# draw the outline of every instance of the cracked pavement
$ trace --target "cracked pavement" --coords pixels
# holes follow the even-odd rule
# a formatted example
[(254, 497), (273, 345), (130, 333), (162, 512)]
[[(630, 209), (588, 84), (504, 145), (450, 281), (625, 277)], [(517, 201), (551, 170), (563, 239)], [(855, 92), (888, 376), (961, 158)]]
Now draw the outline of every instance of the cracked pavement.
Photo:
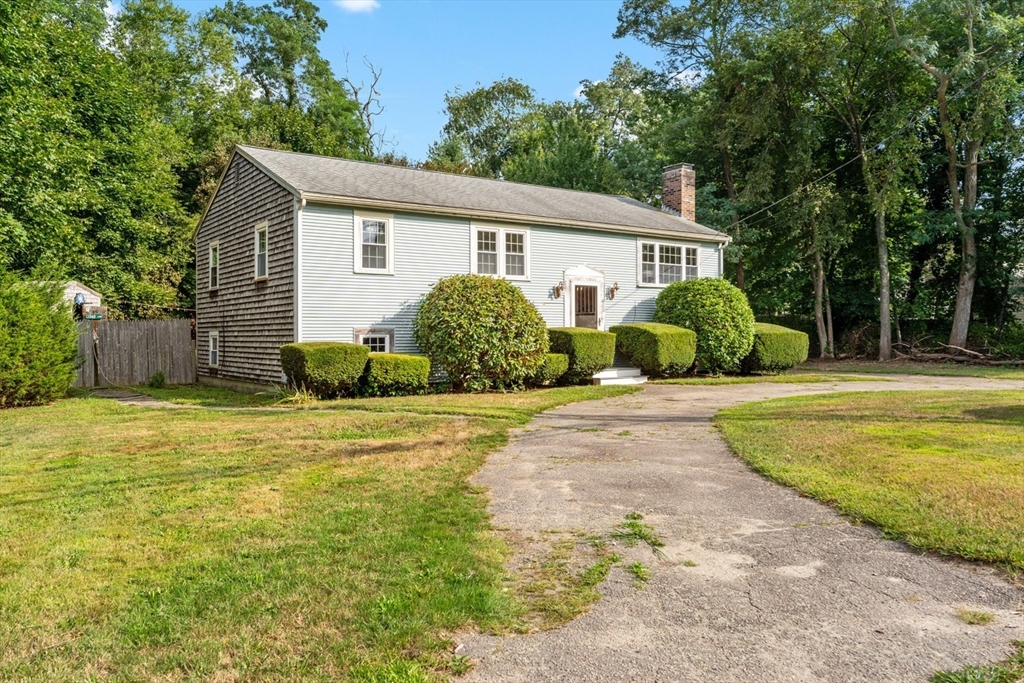
[[(604, 534), (636, 510), (666, 543), (662, 559), (643, 546), (617, 549), (624, 559), (601, 587), (602, 599), (580, 618), (554, 630), (511, 636), (466, 635), (462, 653), (478, 661), (477, 667), (463, 680), (505, 682), (534, 681), (925, 681), (935, 671), (1005, 659), (1012, 640), (1024, 640), (1024, 593), (992, 568), (922, 555), (897, 542), (886, 540), (874, 527), (853, 525), (828, 507), (760, 477), (732, 454), (709, 420), (719, 409), (744, 402), (812, 393), (921, 389), (1020, 389), (1020, 381), (904, 376), (877, 382), (703, 386), (649, 385), (635, 395), (566, 406), (536, 417), (474, 477), (474, 483), (489, 488), (494, 526), (527, 536), (551, 529)], [(985, 610), (997, 617), (989, 626), (969, 626), (956, 617), (960, 608)], [(651, 568), (651, 580), (640, 590), (622, 566), (636, 559)]]

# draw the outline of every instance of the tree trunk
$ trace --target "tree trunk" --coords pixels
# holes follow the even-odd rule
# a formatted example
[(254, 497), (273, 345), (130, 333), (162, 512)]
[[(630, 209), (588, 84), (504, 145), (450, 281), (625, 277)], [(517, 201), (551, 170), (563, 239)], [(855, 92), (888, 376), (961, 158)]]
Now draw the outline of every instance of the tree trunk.
[(823, 282), (827, 326), (828, 358), (834, 358), (835, 352), (835, 341), (833, 329), (833, 322), (830, 298), (827, 282)]
[[(738, 198), (732, 174), (730, 153), (726, 146), (722, 146), (720, 150), (722, 158), (723, 174), (727, 195), (731, 205), (735, 208)], [(745, 289), (745, 271), (743, 259), (742, 247), (740, 243), (740, 223), (737, 222), (734, 230), (733, 239), (739, 251), (739, 253), (736, 264), (736, 285), (741, 291)]]
[(883, 207), (876, 210), (876, 232), (879, 266), (879, 319), (880, 325), (879, 348), (879, 361), (891, 361), (892, 353), (892, 335), (890, 313), (890, 277), (888, 259), (888, 249), (886, 237), (885, 211)]
[(824, 273), (821, 256), (819, 249), (815, 249), (814, 255), (813, 268), (814, 301), (813, 306), (819, 344), (819, 358), (827, 358), (828, 336), (823, 310), (824, 290)]
[[(961, 236), (961, 264), (957, 287), (956, 303), (949, 341), (950, 346), (965, 347), (970, 323), (973, 294), (977, 276), (977, 248), (975, 237), (973, 214), (977, 198), (978, 161), (981, 142), (970, 140), (965, 143), (965, 166), (963, 186), (963, 207), (959, 207), (954, 202), (954, 210)], [(948, 174), (952, 191), (956, 183), (956, 159), (955, 151), (949, 160)]]

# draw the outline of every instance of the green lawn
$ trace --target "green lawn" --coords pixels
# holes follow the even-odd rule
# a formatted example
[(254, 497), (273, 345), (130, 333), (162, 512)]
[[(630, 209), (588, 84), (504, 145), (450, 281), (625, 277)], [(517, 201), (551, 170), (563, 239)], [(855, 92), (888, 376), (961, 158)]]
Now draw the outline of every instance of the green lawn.
[[(490, 530), (485, 497), (466, 482), (488, 452), (505, 442), (509, 428), (554, 405), (629, 393), (633, 387), (576, 387), (505, 395), (435, 396), (329, 404), (359, 410), (162, 410), (133, 408), (94, 398), (70, 399), (48, 407), (0, 411), (0, 680), (302, 680), (409, 681), (434, 680), (465, 668), (465, 660), (449, 654), (449, 634), (472, 625), (501, 631), (520, 627), (528, 604), (511, 590), (502, 565), (508, 551)], [(184, 389), (161, 392), (163, 398), (219, 403), (205, 390)]]
[(712, 386), (723, 385), (765, 383), (777, 383), (794, 384), (811, 383), (879, 381), (875, 378), (836, 374), (828, 374), (808, 372), (791, 372), (787, 374), (771, 375), (701, 377), (688, 377), (654, 380), (654, 383), (661, 384)]
[(876, 361), (854, 361), (850, 360), (836, 361), (812, 360), (799, 367), (800, 370), (827, 373), (845, 372), (879, 374), (903, 374), (945, 376), (977, 377), (993, 379), (1013, 379), (1021, 381), (1024, 386), (1024, 361), (1018, 366), (992, 366), (970, 365), (955, 363), (932, 363), (905, 361), (880, 362)]
[(1024, 571), (1024, 391), (914, 392), (854, 393), (788, 398), (748, 404), (722, 411), (714, 420), (736, 453), (755, 469), (769, 477), (836, 506), (842, 513), (877, 524), (888, 534), (923, 549), (996, 563), (1016, 572)]

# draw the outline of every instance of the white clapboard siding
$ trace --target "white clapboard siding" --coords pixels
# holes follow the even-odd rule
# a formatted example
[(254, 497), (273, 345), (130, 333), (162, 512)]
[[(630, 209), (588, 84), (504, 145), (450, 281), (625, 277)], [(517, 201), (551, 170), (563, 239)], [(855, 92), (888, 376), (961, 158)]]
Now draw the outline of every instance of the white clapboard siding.
[[(352, 341), (354, 329), (377, 326), (394, 328), (396, 352), (417, 352), (412, 333), (412, 320), (420, 300), (441, 276), (471, 272), (471, 232), (470, 220), (421, 215), (398, 214), (394, 215), (394, 275), (354, 273), (353, 209), (309, 203), (302, 211), (300, 220), (299, 309), (298, 334), (301, 341)], [(565, 269), (586, 265), (604, 272), (607, 289), (617, 282), (619, 287), (614, 300), (605, 299), (605, 328), (619, 323), (649, 321), (654, 312), (654, 301), (660, 289), (637, 286), (637, 239), (633, 235), (533, 225), (530, 229), (530, 281), (515, 281), (539, 310), (550, 327), (564, 325), (565, 297), (554, 299), (554, 288), (563, 278)], [(718, 277), (718, 244), (658, 239), (659, 242), (699, 247), (701, 276)]]

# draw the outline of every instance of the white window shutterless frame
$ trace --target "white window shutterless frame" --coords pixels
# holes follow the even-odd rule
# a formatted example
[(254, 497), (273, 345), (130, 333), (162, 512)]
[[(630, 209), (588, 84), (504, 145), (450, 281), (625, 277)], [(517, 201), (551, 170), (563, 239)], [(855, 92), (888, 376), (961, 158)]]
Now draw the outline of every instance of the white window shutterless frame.
[(208, 279), (209, 285), (208, 289), (215, 290), (219, 288), (219, 242), (214, 242), (210, 244), (208, 252)]
[(393, 215), (363, 212), (356, 212), (354, 219), (354, 272), (361, 273), (394, 274), (394, 220)]
[(660, 287), (686, 279), (695, 279), (699, 277), (699, 254), (698, 247), (683, 245), (662, 243), (638, 238), (637, 256), (638, 286), (645, 287)]
[(255, 225), (254, 244), (254, 280), (264, 280), (268, 278), (269, 254), (269, 236), (268, 223), (265, 221)]
[(209, 352), (208, 365), (211, 367), (219, 367), (220, 354), (219, 333), (218, 331), (211, 331), (209, 334)]
[(497, 276), (512, 280), (528, 281), (530, 277), (530, 230), (523, 228), (517, 228), (474, 222), (471, 226), (471, 273), (476, 274)]

